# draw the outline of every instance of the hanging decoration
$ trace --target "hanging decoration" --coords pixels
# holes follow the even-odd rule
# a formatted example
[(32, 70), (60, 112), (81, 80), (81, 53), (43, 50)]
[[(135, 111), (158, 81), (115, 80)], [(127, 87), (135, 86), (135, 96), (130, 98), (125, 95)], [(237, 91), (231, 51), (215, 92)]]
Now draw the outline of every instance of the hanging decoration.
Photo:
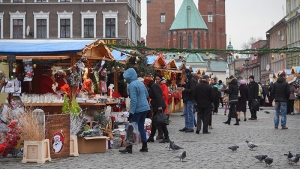
[(254, 56), (257, 57), (258, 55), (258, 53), (256, 52), (254, 52)]
[(271, 59), (274, 60), (274, 58), (275, 58), (273, 54), (272, 53)]
[(233, 56), (233, 54), (230, 50), (229, 56)]
[(24, 66), (24, 70), (25, 74), (24, 81), (32, 81), (33, 75), (34, 75), (32, 63), (32, 59), (23, 59)]
[(209, 56), (209, 52), (206, 52), (206, 56)]

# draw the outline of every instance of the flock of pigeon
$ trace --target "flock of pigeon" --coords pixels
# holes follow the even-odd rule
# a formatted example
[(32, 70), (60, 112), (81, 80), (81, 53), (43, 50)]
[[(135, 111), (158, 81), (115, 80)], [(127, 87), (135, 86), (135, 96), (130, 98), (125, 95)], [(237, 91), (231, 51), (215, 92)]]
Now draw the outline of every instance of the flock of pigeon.
[[(298, 165), (296, 164), (299, 162), (300, 154), (294, 154), (289, 151), (289, 153), (287, 154), (283, 154), (288, 157), (287, 158), (290, 164), (294, 164)], [(261, 162), (264, 161), (266, 165), (266, 166), (270, 166), (273, 162), (273, 158), (269, 157), (266, 155), (255, 155), (257, 156), (253, 156)], [(252, 150), (256, 147), (259, 147), (253, 143), (249, 141), (246, 141), (247, 145), (248, 146), (250, 150)], [(240, 147), (235, 145), (233, 146), (227, 147), (233, 151), (235, 151)]]
[[(287, 156), (288, 162), (293, 165), (298, 163), (300, 158), (300, 154), (294, 154), (289, 151), (289, 153), (283, 155)], [(255, 158), (261, 162), (264, 161), (266, 165), (266, 166), (270, 166), (273, 162), (273, 158), (269, 157), (266, 155), (257, 155), (253, 157)], [(173, 151), (181, 149), (183, 149), (183, 148), (175, 144), (174, 141), (170, 141), (170, 143), (168, 147), (170, 151), (172, 149)], [(246, 141), (247, 145), (251, 151), (258, 146), (253, 143), (249, 141)], [(179, 153), (176, 157), (180, 159), (180, 161), (184, 161), (183, 160), (186, 156), (186, 151), (182, 151), (184, 152)], [(227, 147), (233, 151), (238, 151), (236, 150), (240, 147), (235, 145), (233, 146)]]

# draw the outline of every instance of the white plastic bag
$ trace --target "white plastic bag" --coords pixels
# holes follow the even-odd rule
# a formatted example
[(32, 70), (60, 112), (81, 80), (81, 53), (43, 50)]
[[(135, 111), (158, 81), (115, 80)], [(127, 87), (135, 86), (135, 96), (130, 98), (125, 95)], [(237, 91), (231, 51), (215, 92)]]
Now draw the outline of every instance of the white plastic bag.
[[(132, 122), (128, 124), (126, 130), (126, 134), (125, 138), (126, 142), (127, 145), (138, 144), (140, 141), (140, 136), (138, 128), (138, 123), (136, 122)], [(128, 136), (129, 132), (128, 131), (128, 127), (131, 126), (133, 127), (132, 137), (130, 139), (130, 136)]]
[(128, 96), (125, 100), (126, 108), (127, 111), (130, 110), (130, 98)]

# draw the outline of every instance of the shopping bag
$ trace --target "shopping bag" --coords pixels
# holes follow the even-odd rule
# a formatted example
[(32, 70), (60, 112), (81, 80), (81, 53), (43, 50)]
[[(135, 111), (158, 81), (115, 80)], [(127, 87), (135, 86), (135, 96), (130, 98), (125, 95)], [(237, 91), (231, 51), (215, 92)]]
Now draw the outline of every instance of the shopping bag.
[(254, 111), (259, 111), (259, 102), (256, 100), (252, 100), (251, 106), (251, 110)]
[(161, 111), (160, 111), (153, 117), (152, 121), (155, 126), (159, 126), (168, 125), (169, 123), (169, 116), (163, 113), (162, 109)]
[(265, 103), (269, 103), (269, 100), (267, 96), (265, 98)]
[(275, 107), (275, 98), (272, 103), (272, 106)]

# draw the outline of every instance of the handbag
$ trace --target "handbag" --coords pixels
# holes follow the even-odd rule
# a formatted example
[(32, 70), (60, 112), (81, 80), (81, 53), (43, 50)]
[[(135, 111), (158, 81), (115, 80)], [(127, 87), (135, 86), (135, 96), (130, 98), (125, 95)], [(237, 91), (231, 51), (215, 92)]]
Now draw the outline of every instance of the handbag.
[(240, 90), (238, 90), (238, 97), (241, 97)]
[(251, 106), (251, 110), (254, 111), (259, 111), (259, 102), (256, 100), (252, 100)]
[(169, 123), (169, 116), (163, 113), (163, 110), (162, 110), (158, 111), (158, 113), (153, 117), (152, 121), (154, 125), (155, 126), (159, 126), (168, 125)]

